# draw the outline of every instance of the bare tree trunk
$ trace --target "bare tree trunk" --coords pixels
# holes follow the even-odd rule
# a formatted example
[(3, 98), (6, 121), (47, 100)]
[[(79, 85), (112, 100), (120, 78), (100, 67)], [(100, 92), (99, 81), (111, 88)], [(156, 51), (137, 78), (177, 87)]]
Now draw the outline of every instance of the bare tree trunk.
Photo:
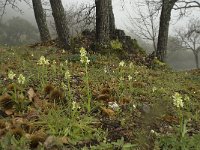
[(69, 49), (70, 45), (69, 40), (69, 30), (67, 26), (67, 22), (64, 8), (62, 4), (62, 1), (60, 0), (50, 0), (50, 2), (52, 10), (52, 15), (53, 15), (56, 27), (56, 29), (60, 43), (64, 49)]
[(115, 17), (114, 16), (112, 4), (112, 0), (108, 0), (109, 2), (109, 9), (110, 17), (109, 21), (110, 25), (110, 38), (114, 37), (115, 33)]
[(164, 61), (166, 56), (167, 48), (168, 37), (169, 27), (169, 23), (171, 19), (171, 12), (173, 7), (177, 1), (178, 0), (162, 0), (162, 7), (160, 19), (160, 25), (158, 39), (156, 55), (157, 57), (160, 61)]
[(33, 7), (34, 11), (35, 17), (37, 24), (40, 34), (41, 41), (43, 42), (47, 41), (51, 39), (49, 31), (47, 24), (46, 17), (45, 13), (43, 9), (41, 0), (32, 0)]
[(110, 38), (110, 13), (109, 8), (110, 4), (109, 0), (95, 0), (96, 6), (96, 38), (97, 42), (102, 43), (100, 44), (104, 44), (108, 42), (109, 42)]

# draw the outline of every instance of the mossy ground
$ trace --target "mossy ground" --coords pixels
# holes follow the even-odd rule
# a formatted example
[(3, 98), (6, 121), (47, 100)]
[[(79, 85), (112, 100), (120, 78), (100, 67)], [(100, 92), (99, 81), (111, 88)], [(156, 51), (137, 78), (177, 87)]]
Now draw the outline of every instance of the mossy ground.
[[(88, 66), (89, 76), (89, 84), (92, 95), (91, 108), (91, 113), (87, 113), (85, 106), (87, 99), (84, 80), (84, 67), (80, 62), (80, 58), (79, 54), (63, 53), (62, 51), (52, 47), (40, 47), (32, 49), (27, 47), (0, 47), (0, 93), (1, 97), (0, 128), (1, 149), (40, 149), (44, 148), (49, 149), (120, 149), (138, 149), (157, 149), (157, 136), (175, 134), (175, 129), (179, 124), (179, 117), (173, 103), (172, 97), (175, 92), (189, 96), (191, 103), (189, 111), (192, 119), (188, 122), (188, 136), (199, 134), (200, 130), (200, 71), (198, 70), (179, 72), (175, 72), (158, 63), (151, 69), (143, 65), (138, 65), (132, 60), (125, 60), (125, 67), (119, 68), (120, 59), (113, 55), (90, 54), (88, 59), (92, 60)], [(70, 115), (71, 111), (67, 105), (68, 103), (67, 91), (60, 86), (62, 82), (67, 83), (64, 78), (64, 74), (66, 70), (65, 63), (68, 59), (68, 69), (71, 74), (70, 84), (72, 92), (72, 100), (78, 103), (81, 107), (72, 118)], [(45, 82), (41, 86), (41, 76), (37, 62), (42, 55), (50, 61), (50, 65), (46, 67)], [(20, 104), (7, 105), (7, 101), (13, 101), (13, 83), (19, 92), (17, 98), (20, 102)], [(21, 72), (26, 78), (25, 85), (18, 87), (17, 78)], [(116, 102), (119, 106), (119, 110), (114, 110), (109, 107), (109, 102)], [(8, 73), (11, 69), (16, 75), (14, 80), (8, 80)], [(54, 68), (52, 64), (53, 60), (57, 61)], [(30, 88), (33, 95), (30, 99)], [(133, 67), (128, 66), (132, 61)], [(10, 98), (5, 99), (6, 95), (11, 97)], [(130, 75), (132, 79), (127, 78)]]

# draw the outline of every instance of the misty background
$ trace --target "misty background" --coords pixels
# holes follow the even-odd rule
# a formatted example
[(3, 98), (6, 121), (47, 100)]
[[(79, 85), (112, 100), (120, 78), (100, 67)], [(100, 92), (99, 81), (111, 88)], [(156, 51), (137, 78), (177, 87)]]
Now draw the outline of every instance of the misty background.
[[(136, 35), (131, 28), (134, 28), (131, 26), (130, 19), (130, 14), (132, 18), (137, 17), (137, 11), (135, 7), (136, 2), (141, 2), (138, 0), (131, 0), (133, 1), (127, 0), (124, 1), (120, 0), (113, 0), (113, 9), (115, 17), (116, 27), (119, 29), (123, 29), (126, 33), (127, 34), (132, 36), (132, 38), (137, 39), (141, 46), (142, 47), (148, 52), (146, 53), (150, 53), (154, 50), (153, 49), (152, 43), (142, 39), (137, 36)], [(173, 46), (176, 47), (176, 43), (173, 43), (173, 38), (171, 40), (170, 50), (168, 47), (168, 51), (167, 62), (173, 69), (178, 70), (185, 70), (194, 69), (195, 67), (194, 55), (193, 54), (190, 50), (182, 50), (184, 49), (177, 50), (173, 50)], [(19, 2), (17, 3), (19, 7), (23, 12), (21, 13), (18, 11), (14, 10), (8, 6), (2, 20), (2, 22), (6, 22), (14, 17), (19, 17), (24, 19), (31, 23), (37, 30), (37, 27), (33, 11), (32, 6), (27, 4), (23, 2)], [(172, 18), (170, 24), (170, 34), (169, 32), (170, 37), (176, 37), (176, 33), (175, 31), (176, 29), (185, 28), (188, 22), (191, 18), (198, 19), (199, 19), (198, 10), (198, 9), (195, 11), (190, 11), (184, 16), (180, 19), (179, 18), (179, 11), (172, 10)], [(88, 5), (89, 6), (95, 3), (94, 2), (93, 0), (63, 0), (63, 2), (66, 11), (70, 11), (73, 7), (74, 11), (83, 5), (83, 3)], [(47, 11), (49, 25), (53, 22), (50, 11)], [(36, 35), (34, 35), (34, 40), (32, 41), (28, 41), (28, 43), (39, 41), (39, 33)], [(31, 28), (31, 32), (36, 33), (35, 29)], [(47, 9), (51, 9), (48, 5), (44, 8)], [(159, 24), (159, 20), (158, 19), (157, 24)], [(53, 35), (56, 32), (52, 32)], [(144, 12), (145, 14), (145, 10), (143, 10)]]

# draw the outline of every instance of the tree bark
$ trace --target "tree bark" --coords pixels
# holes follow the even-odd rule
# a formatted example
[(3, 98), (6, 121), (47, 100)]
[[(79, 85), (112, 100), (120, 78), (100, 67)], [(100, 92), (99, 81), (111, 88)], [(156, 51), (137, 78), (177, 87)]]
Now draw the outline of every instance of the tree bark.
[(109, 2), (109, 9), (110, 17), (109, 22), (110, 20), (109, 24), (110, 22), (110, 38), (114, 37), (115, 33), (115, 19), (113, 11), (112, 2), (112, 0), (108, 0)]
[(45, 13), (43, 9), (41, 0), (32, 0), (32, 1), (34, 12), (35, 17), (37, 25), (39, 30), (41, 41), (43, 42), (47, 41), (51, 39), (49, 30), (47, 24), (46, 17)]
[(110, 4), (109, 0), (95, 0), (96, 6), (96, 38), (97, 42), (99, 42), (101, 44), (105, 44), (109, 42), (110, 38), (110, 12), (109, 10)]
[(58, 36), (58, 38), (62, 47), (65, 49), (69, 49), (70, 48), (69, 35), (69, 30), (67, 25), (67, 21), (65, 11), (63, 6), (61, 0), (50, 0), (50, 2), (52, 10), (52, 14), (54, 18), (56, 29)]
[(167, 47), (168, 37), (169, 27), (169, 23), (171, 19), (171, 12), (173, 8), (173, 7), (178, 0), (162, 0), (162, 7), (160, 19), (160, 23), (158, 39), (157, 47), (156, 56), (159, 60), (163, 62), (164, 61), (166, 57)]

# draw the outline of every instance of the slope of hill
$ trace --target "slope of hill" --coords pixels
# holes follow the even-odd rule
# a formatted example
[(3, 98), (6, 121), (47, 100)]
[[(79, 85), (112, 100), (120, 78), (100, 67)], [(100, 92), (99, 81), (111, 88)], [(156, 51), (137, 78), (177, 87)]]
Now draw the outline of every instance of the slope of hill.
[(50, 47), (36, 47), (33, 49), (26, 47), (4, 47), (0, 48), (0, 125), (0, 145), (1, 149), (74, 149), (106, 149), (110, 150), (117, 149), (145, 149), (200, 149), (199, 138), (200, 140), (200, 92), (199, 88), (200, 78), (200, 70), (178, 72), (174, 72), (161, 62), (155, 61), (153, 65), (148, 67), (137, 63), (133, 60), (119, 60), (119, 58), (111, 54), (104, 55), (97, 53), (86, 54), (82, 47), (82, 58), (79, 53), (74, 54), (61, 50), (48, 46)]

